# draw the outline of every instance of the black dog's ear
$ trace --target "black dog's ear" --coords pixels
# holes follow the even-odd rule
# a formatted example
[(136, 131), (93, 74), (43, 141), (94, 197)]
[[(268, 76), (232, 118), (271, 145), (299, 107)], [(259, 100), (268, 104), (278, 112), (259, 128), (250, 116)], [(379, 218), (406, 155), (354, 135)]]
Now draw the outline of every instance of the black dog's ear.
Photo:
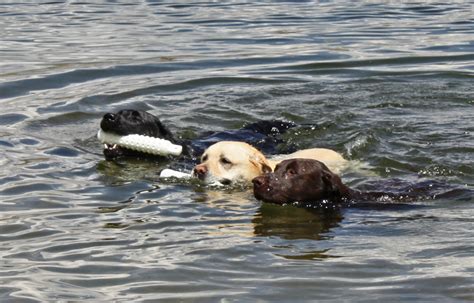
[(159, 119), (157, 119), (156, 124), (158, 128), (159, 132), (163, 137), (165, 139), (172, 141), (174, 141), (174, 139), (173, 135), (169, 129), (163, 125)]

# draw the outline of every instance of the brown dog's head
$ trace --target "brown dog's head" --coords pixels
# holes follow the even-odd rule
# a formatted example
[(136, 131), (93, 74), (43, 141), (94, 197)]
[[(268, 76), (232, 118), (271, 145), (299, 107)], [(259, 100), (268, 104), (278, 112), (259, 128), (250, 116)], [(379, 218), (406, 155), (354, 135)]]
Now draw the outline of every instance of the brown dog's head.
[(254, 195), (257, 199), (272, 203), (283, 204), (297, 202), (308, 203), (317, 202), (323, 200), (338, 200), (343, 197), (346, 197), (350, 192), (349, 188), (344, 185), (339, 177), (328, 169), (325, 164), (319, 161), (310, 159), (291, 159), (283, 161), (276, 166), (274, 173), (270, 173), (257, 177), (252, 180), (254, 188)]
[(193, 170), (193, 175), (208, 183), (213, 183), (217, 182), (224, 185), (238, 183), (245, 184), (249, 184), (253, 178), (267, 172), (271, 172), (271, 167), (264, 155), (258, 150), (247, 143), (234, 141), (221, 141), (210, 146), (203, 154), (201, 158), (201, 164), (195, 166)]

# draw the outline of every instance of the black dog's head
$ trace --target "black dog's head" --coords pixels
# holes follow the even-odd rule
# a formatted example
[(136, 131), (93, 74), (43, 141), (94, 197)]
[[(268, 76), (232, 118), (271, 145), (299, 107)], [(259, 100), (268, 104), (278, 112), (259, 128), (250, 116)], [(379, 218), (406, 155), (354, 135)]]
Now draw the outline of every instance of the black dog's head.
[[(116, 113), (106, 113), (103, 117), (100, 126), (103, 131), (123, 136), (127, 135), (136, 134), (160, 138), (172, 141), (174, 142), (172, 134), (161, 122), (157, 117), (144, 111), (132, 110), (121, 110)], [(137, 157), (145, 154), (114, 145), (108, 145), (106, 144), (103, 152), (107, 159), (113, 159), (125, 156), (132, 156)]]
[(338, 200), (349, 195), (350, 189), (344, 185), (339, 177), (328, 169), (326, 165), (319, 161), (310, 159), (290, 159), (283, 161), (277, 165), (274, 172), (257, 177), (252, 180), (254, 187), (254, 195), (257, 199), (278, 204), (285, 204), (295, 202), (309, 203), (316, 202), (323, 200)]

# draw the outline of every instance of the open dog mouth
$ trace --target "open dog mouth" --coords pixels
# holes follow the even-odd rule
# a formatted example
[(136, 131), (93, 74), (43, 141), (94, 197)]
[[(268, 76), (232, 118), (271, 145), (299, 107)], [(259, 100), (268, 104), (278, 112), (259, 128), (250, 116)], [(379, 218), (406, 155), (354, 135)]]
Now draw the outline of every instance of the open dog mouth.
[(229, 186), (232, 185), (232, 180), (225, 178), (221, 179), (218, 182), (225, 186)]
[(126, 148), (124, 148), (116, 144), (110, 144), (104, 143), (103, 146), (103, 154), (105, 155), (106, 159), (113, 159), (118, 158), (122, 156), (127, 153), (127, 152)]
[(207, 175), (203, 175), (197, 174), (194, 170), (191, 175), (192, 175), (192, 177), (196, 178), (203, 182), (209, 186), (214, 187), (224, 187), (222, 186), (229, 187), (239, 185), (239, 183), (227, 178), (218, 178), (214, 176), (206, 174)]
[(114, 150), (118, 148), (118, 145), (116, 144), (110, 144), (104, 143), (104, 149), (109, 150)]
[(119, 153), (123, 152), (126, 148), (120, 146), (116, 144), (112, 144), (104, 143), (104, 150), (105, 150), (110, 153)]

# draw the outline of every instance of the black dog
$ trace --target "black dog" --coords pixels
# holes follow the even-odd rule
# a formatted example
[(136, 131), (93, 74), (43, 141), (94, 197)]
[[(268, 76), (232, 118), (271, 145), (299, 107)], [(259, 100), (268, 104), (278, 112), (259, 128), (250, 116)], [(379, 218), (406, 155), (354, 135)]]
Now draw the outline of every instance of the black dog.
[[(176, 143), (171, 133), (161, 122), (158, 118), (144, 111), (130, 110), (121, 110), (116, 113), (108, 113), (104, 115), (100, 125), (101, 129), (106, 132), (116, 134), (122, 136), (134, 134), (138, 134), (165, 139), (170, 141)], [(105, 144), (103, 152), (106, 159), (116, 159), (122, 157), (132, 157), (147, 156), (142, 153), (118, 146)]]
[[(103, 131), (123, 136), (125, 135), (138, 134), (165, 139), (183, 146), (183, 157), (187, 159), (191, 159), (194, 164), (208, 146), (223, 140), (243, 141), (255, 146), (264, 152), (270, 154), (276, 154), (278, 144), (283, 142), (278, 136), (296, 125), (290, 122), (276, 120), (268, 121), (261, 121), (250, 124), (240, 129), (220, 132), (213, 132), (204, 134), (193, 140), (177, 140), (164, 124), (155, 116), (147, 112), (129, 109), (121, 110), (116, 113), (107, 113), (103, 116), (100, 126)], [(103, 152), (107, 160), (115, 160), (123, 157), (154, 158), (160, 158), (160, 156), (153, 156), (114, 145), (105, 145)], [(294, 149), (290, 147), (286, 150), (278, 152), (291, 153)]]

